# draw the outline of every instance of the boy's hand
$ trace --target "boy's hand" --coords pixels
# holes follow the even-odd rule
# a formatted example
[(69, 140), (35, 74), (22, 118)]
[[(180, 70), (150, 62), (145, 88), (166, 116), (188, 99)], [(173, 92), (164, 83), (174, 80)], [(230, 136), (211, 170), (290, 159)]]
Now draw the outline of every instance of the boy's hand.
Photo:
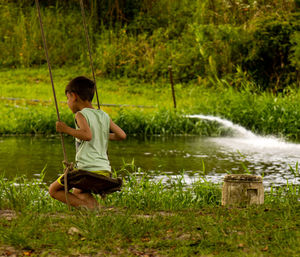
[(66, 133), (69, 127), (63, 122), (61, 122), (57, 121), (56, 124), (56, 131), (59, 132)]
[(109, 139), (112, 140), (122, 140), (126, 139), (126, 133), (117, 125), (111, 120), (110, 121), (110, 131), (113, 132), (109, 134)]

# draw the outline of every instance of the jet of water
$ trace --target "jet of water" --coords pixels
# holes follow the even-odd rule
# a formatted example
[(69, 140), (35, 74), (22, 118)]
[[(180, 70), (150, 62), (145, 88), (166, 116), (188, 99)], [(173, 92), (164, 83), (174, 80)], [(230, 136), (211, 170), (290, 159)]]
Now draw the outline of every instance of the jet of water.
[(272, 136), (259, 136), (239, 125), (235, 124), (230, 121), (219, 117), (208, 115), (203, 115), (199, 114), (197, 115), (187, 115), (186, 118), (193, 118), (205, 120), (214, 121), (219, 123), (223, 125), (224, 127), (229, 128), (234, 132), (234, 138), (230, 139), (231, 143), (238, 144), (250, 145), (256, 148), (272, 148), (291, 151), (296, 150), (300, 151), (300, 145), (286, 142), (282, 139), (277, 138)]
[(196, 118), (205, 120), (214, 121), (219, 123), (223, 125), (224, 127), (229, 128), (234, 131), (237, 136), (251, 138), (255, 138), (256, 136), (255, 134), (241, 126), (236, 124), (234, 124), (230, 121), (219, 117), (208, 115), (204, 115), (198, 114), (200, 115), (187, 115), (187, 117), (192, 118)]

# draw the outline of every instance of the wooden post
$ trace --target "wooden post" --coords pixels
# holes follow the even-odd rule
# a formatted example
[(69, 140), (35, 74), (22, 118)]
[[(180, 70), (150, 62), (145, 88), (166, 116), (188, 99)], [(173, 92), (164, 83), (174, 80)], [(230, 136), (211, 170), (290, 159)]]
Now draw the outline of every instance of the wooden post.
[(172, 66), (170, 66), (172, 65), (168, 66), (169, 73), (171, 86), (172, 92), (173, 102), (175, 110), (176, 108), (176, 103), (175, 92), (173, 78), (172, 70)]
[(242, 205), (263, 204), (264, 202), (264, 188), (262, 182), (262, 177), (253, 175), (245, 174), (231, 174), (225, 176), (224, 181), (222, 192), (222, 205)]

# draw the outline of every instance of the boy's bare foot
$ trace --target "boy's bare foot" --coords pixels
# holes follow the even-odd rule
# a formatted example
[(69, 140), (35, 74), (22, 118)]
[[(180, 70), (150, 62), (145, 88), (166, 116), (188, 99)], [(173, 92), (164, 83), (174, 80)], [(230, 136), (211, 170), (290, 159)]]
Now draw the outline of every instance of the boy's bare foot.
[(94, 206), (96, 205), (81, 205), (83, 206), (78, 206), (77, 208), (78, 210), (89, 211), (100, 211), (101, 207), (100, 205)]

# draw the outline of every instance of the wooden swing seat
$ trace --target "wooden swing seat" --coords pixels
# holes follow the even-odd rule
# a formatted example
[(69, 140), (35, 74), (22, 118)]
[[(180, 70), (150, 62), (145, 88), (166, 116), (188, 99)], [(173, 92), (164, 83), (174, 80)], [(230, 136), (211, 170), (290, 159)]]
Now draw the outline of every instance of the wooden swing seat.
[[(88, 192), (103, 195), (109, 194), (121, 190), (122, 184), (123, 182), (121, 178), (113, 178), (102, 175), (96, 173), (80, 170), (73, 170), (67, 173), (67, 180), (68, 190), (75, 188), (83, 190), (84, 192)], [(64, 180), (62, 177), (61, 182), (64, 186)]]

